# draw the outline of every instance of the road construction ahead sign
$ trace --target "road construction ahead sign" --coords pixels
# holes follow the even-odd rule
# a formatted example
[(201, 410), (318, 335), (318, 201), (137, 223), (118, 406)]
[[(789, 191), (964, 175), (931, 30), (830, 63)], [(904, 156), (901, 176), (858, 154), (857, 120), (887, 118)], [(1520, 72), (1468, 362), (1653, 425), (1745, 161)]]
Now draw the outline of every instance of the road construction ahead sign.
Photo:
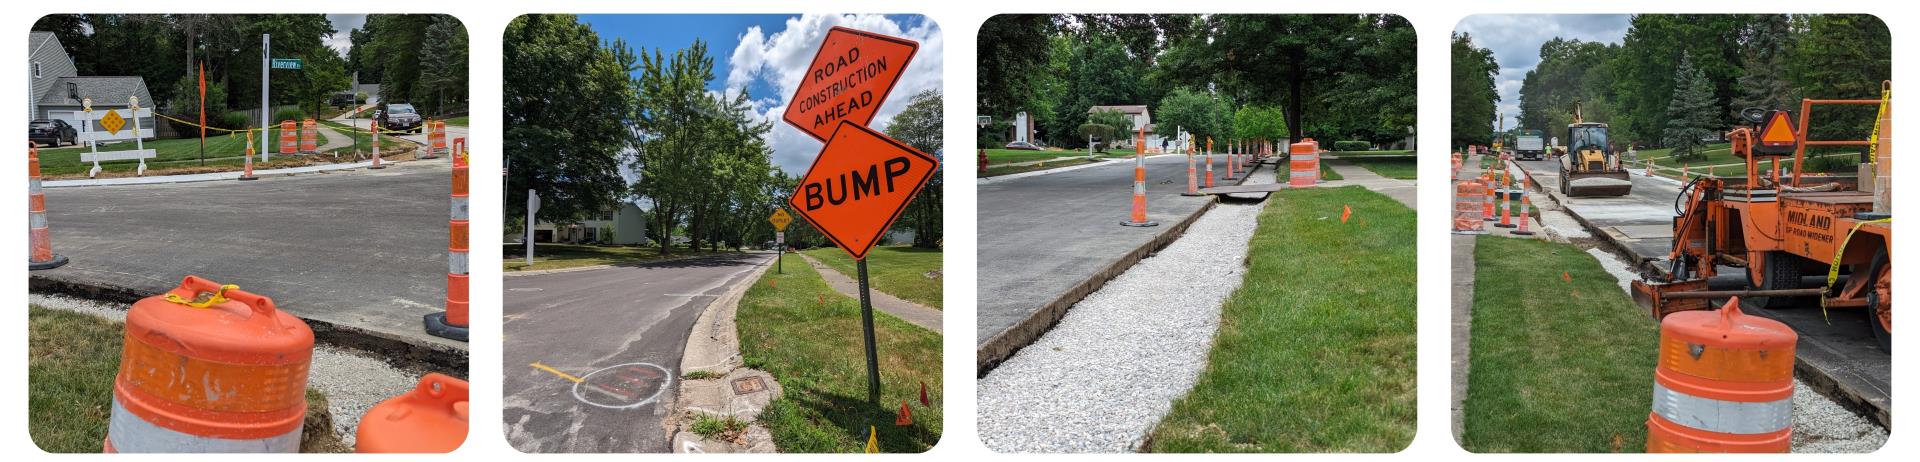
[(1798, 139), (1788, 113), (1784, 111), (1772, 111), (1760, 132), (1758, 142), (1753, 148), (1754, 153), (1769, 155), (1783, 155), (1792, 154), (1797, 145)]
[(784, 231), (792, 221), (792, 217), (783, 209), (778, 209), (769, 217), (769, 221), (776, 229), (776, 231)]
[(826, 34), (815, 57), (802, 78), (783, 117), (785, 121), (811, 136), (824, 142), (842, 120), (865, 126), (871, 121), (917, 51), (918, 44), (914, 41), (835, 26)]
[(826, 141), (826, 145), (788, 200), (789, 205), (814, 227), (857, 260), (861, 260), (899, 216), (910, 201), (924, 186), (938, 168), (937, 159), (857, 123), (841, 120)]

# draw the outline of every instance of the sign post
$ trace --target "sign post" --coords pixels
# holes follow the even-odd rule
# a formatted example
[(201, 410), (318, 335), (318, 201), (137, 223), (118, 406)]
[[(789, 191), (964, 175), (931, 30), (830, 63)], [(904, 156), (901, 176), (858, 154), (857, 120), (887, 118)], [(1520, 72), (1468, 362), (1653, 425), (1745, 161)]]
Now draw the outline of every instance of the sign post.
[(272, 125), (271, 119), (273, 115), (270, 106), (269, 92), (270, 88), (270, 69), (269, 65), (271, 58), (270, 34), (262, 33), (262, 40), (263, 48), (262, 52), (261, 95), (261, 130), (260, 151), (263, 162), (269, 162), (272, 151), (268, 149), (269, 135), (267, 131)]
[(856, 261), (868, 380), (868, 403), (879, 408), (881, 389), (866, 255), (937, 171), (939, 160), (867, 127), (917, 50), (918, 42), (836, 26), (828, 32), (797, 88), (783, 120), (826, 144), (787, 201), (794, 210)]
[(786, 212), (784, 208), (777, 209), (769, 218), (769, 222), (776, 228), (776, 240), (775, 248), (777, 257), (776, 262), (776, 274), (783, 274), (783, 265), (785, 249), (784, 240), (784, 231), (792, 221), (792, 217)]
[(540, 198), (534, 190), (528, 189), (527, 215), (524, 227), (525, 231), (524, 245), (525, 249), (525, 260), (526, 266), (531, 267), (533, 264), (534, 252), (534, 231), (536, 220), (536, 215), (541, 203)]

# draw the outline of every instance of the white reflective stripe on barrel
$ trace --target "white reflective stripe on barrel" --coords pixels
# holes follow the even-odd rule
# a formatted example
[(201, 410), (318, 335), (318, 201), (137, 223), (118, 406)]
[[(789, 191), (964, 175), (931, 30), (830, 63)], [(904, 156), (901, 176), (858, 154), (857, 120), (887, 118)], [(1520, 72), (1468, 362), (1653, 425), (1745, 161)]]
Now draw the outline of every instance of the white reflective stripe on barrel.
[(112, 402), (108, 436), (115, 451), (121, 453), (298, 453), (303, 429), (297, 427), (285, 434), (262, 439), (242, 440), (205, 437), (179, 432), (152, 424), (126, 410), (116, 398)]
[(465, 275), (469, 274), (468, 254), (465, 252), (450, 252), (449, 259), (449, 274), (456, 275)]
[(46, 218), (44, 212), (36, 212), (30, 213), (29, 228), (32, 229), (42, 229), (48, 227), (48, 223)]
[(1655, 413), (1668, 420), (1694, 429), (1731, 434), (1760, 434), (1774, 432), (1788, 428), (1792, 421), (1792, 398), (1766, 402), (1744, 402), (1719, 400), (1693, 396), (1669, 389), (1656, 382), (1654, 386), (1652, 408)]
[(42, 181), (39, 176), (35, 176), (29, 178), (29, 194), (40, 194), (43, 192)]
[(1314, 172), (1306, 170), (1291, 170), (1289, 173), (1290, 177), (1309, 177), (1309, 178), (1314, 176)]
[(451, 211), (450, 209), (451, 220), (460, 221), (469, 220), (469, 197), (465, 196), (451, 196)]

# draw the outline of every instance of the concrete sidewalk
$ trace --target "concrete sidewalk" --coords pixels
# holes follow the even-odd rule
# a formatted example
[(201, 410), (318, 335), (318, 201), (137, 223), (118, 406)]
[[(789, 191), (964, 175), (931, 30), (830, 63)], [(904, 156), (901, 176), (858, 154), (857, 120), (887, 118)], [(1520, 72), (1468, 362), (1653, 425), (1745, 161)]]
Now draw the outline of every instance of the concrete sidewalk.
[(1416, 208), (1417, 195), (1416, 181), (1387, 178), (1364, 168), (1338, 158), (1324, 159), (1329, 168), (1343, 177), (1343, 180), (1327, 180), (1325, 186), (1333, 187), (1351, 185), (1358, 185), (1390, 197), (1410, 208)]
[[(942, 311), (899, 298), (889, 294), (870, 288), (871, 302), (874, 308), (892, 315), (900, 319), (943, 335), (942, 321), (943, 315)], [(803, 254), (798, 254), (817, 271), (836, 292), (855, 299), (859, 298), (857, 281), (823, 264), (813, 257)]]

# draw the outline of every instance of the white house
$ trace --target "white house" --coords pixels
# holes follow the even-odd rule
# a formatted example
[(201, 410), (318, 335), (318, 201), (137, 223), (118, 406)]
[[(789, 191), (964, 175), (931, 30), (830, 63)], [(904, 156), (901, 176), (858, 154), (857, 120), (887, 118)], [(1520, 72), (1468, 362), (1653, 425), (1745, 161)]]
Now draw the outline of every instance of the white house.
[[(129, 97), (138, 97), (142, 107), (151, 108), (158, 107), (142, 77), (134, 76), (78, 76), (76, 66), (71, 56), (64, 48), (54, 33), (41, 31), (30, 32), (28, 62), (28, 70), (31, 83), (29, 106), (29, 119), (61, 119), (76, 127), (80, 126), (78, 113), (83, 110), (83, 100), (91, 99), (94, 110), (123, 109), (129, 108)], [(151, 116), (139, 120), (143, 127), (155, 128), (155, 121)]]
[(1155, 126), (1152, 122), (1150, 111), (1146, 105), (1099, 105), (1090, 107), (1088, 114), (1102, 111), (1117, 110), (1128, 116), (1132, 121), (1132, 126), (1128, 127), (1129, 133), (1118, 141), (1115, 146), (1129, 149), (1133, 148), (1133, 134), (1143, 129), (1146, 131), (1146, 145), (1150, 148), (1166, 148), (1165, 140), (1154, 132)]
[[(622, 245), (650, 244), (647, 234), (644, 212), (634, 204), (626, 203), (619, 210), (573, 224), (559, 225), (543, 221), (537, 222), (534, 227), (534, 242), (539, 243), (606, 243)], [(517, 241), (521, 236), (511, 236), (508, 238)]]

